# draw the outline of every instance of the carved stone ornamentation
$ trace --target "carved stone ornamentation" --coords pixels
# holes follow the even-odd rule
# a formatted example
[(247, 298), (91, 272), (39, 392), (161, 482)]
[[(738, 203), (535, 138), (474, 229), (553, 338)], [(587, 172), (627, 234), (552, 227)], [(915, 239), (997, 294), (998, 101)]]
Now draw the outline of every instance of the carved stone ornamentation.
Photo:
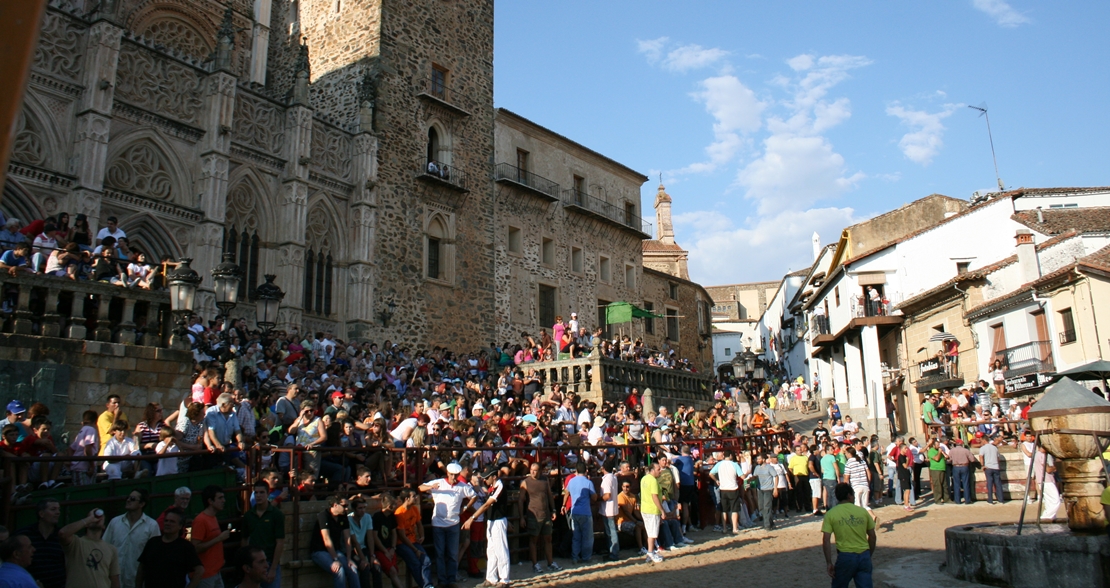
[(174, 184), (170, 166), (159, 149), (150, 143), (140, 142), (124, 150), (109, 165), (104, 184), (117, 189), (160, 200), (174, 200)]
[(306, 227), (306, 246), (316, 252), (329, 251), (334, 251), (333, 242), (334, 236), (333, 225), (329, 214), (323, 206), (315, 206), (308, 212)]
[(368, 264), (356, 263), (348, 267), (348, 277), (351, 284), (356, 286), (370, 284), (374, 276), (374, 268)]
[(48, 9), (44, 15), (38, 44), (35, 51), (33, 61), (34, 67), (75, 80), (79, 78), (81, 61), (84, 50), (81, 43), (82, 29), (71, 19)]
[(241, 92), (237, 96), (234, 117), (233, 139), (274, 155), (281, 155), (284, 147), (285, 136), (282, 113), (273, 105)]
[(245, 231), (249, 233), (261, 233), (258, 217), (257, 199), (250, 185), (245, 182), (240, 182), (228, 192), (225, 225), (234, 227), (239, 231)]
[(90, 113), (77, 118), (75, 142), (90, 140), (97, 143), (107, 143), (109, 138), (111, 120), (105, 116)]
[(344, 180), (349, 179), (351, 174), (351, 159), (352, 143), (351, 139), (346, 133), (316, 120), (313, 126), (312, 135), (312, 158), (324, 172)]
[(48, 158), (46, 143), (37, 124), (33, 123), (25, 111), (21, 111), (17, 118), (11, 157), (13, 160), (37, 166), (41, 166), (45, 164)]
[(171, 116), (188, 123), (198, 123), (203, 102), (201, 97), (203, 80), (196, 70), (169, 59), (158, 57), (148, 50), (131, 43), (125, 43), (120, 50), (116, 97), (160, 114)]
[(303, 266), (304, 252), (303, 247), (295, 245), (282, 245), (278, 251), (278, 261), (277, 265), (280, 267), (290, 266), (299, 267)]
[(178, 18), (165, 18), (153, 21), (138, 33), (157, 44), (171, 48), (199, 60), (203, 60), (212, 53), (213, 47), (207, 36), (190, 23)]

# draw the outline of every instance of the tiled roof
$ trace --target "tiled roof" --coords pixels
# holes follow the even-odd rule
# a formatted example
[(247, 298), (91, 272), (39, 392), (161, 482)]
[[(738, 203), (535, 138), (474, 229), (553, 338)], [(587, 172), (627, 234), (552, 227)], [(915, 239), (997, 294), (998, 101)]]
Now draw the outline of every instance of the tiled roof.
[(1088, 267), (1102, 271), (1110, 272), (1110, 244), (1092, 253), (1042, 276), (1036, 280), (1026, 283), (1006, 294), (985, 302), (967, 311), (968, 315), (1012, 298), (1029, 290), (1034, 290), (1039, 286), (1049, 283), (1072, 272), (1077, 268)]
[(1044, 234), (1055, 235), (1074, 229), (1080, 232), (1097, 232), (1110, 231), (1110, 207), (1086, 207), (1084, 208), (1054, 209), (1026, 210), (1015, 213), (1011, 218), (1016, 221)]
[(657, 240), (644, 240), (642, 243), (642, 251), (646, 252), (649, 251), (663, 251), (686, 252), (682, 247), (674, 243), (667, 243)]

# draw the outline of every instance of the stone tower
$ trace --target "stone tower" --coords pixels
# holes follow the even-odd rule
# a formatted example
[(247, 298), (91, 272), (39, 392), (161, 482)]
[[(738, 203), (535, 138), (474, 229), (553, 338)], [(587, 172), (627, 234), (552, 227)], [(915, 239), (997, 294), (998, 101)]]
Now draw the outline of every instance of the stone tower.
[(680, 247), (675, 241), (671, 213), (672, 198), (665, 190), (664, 186), (659, 184), (655, 202), (657, 234), (656, 239), (644, 241), (642, 246), (644, 266), (677, 277), (688, 280), (689, 276), (687, 264), (688, 252)]
[(485, 0), (300, 0), (299, 33), (307, 39), (311, 86), (310, 103), (314, 111), (341, 123), (358, 125), (376, 139), (377, 157), (375, 175), (365, 187), (364, 212), (353, 213), (350, 220), (369, 234), (368, 240), (352, 261), (361, 271), (352, 274), (351, 289), (362, 289), (361, 304), (372, 304), (375, 319), (392, 301), (396, 310), (393, 320), (376, 322), (348, 335), (476, 348), (489, 343), (492, 327), (474, 317), (493, 315), (493, 216), (490, 154), (493, 150), (493, 1)]

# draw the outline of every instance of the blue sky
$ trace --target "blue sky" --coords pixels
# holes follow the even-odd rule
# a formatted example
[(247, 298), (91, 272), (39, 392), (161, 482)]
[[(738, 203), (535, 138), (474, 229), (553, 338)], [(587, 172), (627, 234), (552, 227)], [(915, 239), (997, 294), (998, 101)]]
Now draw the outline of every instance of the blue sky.
[(1000, 175), (1007, 188), (1108, 185), (1110, 150), (1110, 47), (1103, 29), (1110, 20), (1110, 2), (1035, 2), (1031, 0), (952, 0), (944, 2), (710, 2), (498, 0), (495, 8), (495, 102), (651, 176), (641, 191), (646, 217), (650, 217), (659, 173), (673, 199), (677, 241), (690, 251), (690, 277), (706, 285), (775, 279), (812, 263), (811, 233), (818, 231), (824, 244), (837, 239), (841, 228), (935, 192), (966, 199), (975, 191), (997, 186), (985, 122), (968, 105), (988, 105)]

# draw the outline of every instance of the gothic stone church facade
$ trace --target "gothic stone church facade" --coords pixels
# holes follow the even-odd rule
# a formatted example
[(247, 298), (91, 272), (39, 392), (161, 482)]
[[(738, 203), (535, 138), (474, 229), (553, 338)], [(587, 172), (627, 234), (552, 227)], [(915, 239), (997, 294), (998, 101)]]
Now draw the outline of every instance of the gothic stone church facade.
[[(551, 315), (579, 311), (584, 327), (597, 325), (599, 303), (623, 299), (668, 306), (667, 337), (687, 356), (700, 355), (709, 327), (692, 327), (709, 297), (678, 272), (647, 270), (640, 244), (652, 230), (641, 222), (639, 187), (647, 178), (521, 117), (493, 108), (493, 0), (52, 0), (44, 18), (0, 208), (9, 216), (26, 221), (62, 212), (87, 214), (95, 230), (114, 215), (136, 248), (150, 257), (190, 257), (205, 279), (196, 308), (206, 318), (216, 314), (210, 271), (228, 251), (245, 271), (242, 305), (232, 314), (253, 319), (252, 291), (268, 273), (285, 292), (279, 327), (329, 331), (348, 338), (477, 349), (493, 341), (516, 340), (520, 331), (550, 326)], [(695, 293), (688, 297), (675, 295), (678, 281)], [(381, 315), (393, 303), (389, 321)]]

